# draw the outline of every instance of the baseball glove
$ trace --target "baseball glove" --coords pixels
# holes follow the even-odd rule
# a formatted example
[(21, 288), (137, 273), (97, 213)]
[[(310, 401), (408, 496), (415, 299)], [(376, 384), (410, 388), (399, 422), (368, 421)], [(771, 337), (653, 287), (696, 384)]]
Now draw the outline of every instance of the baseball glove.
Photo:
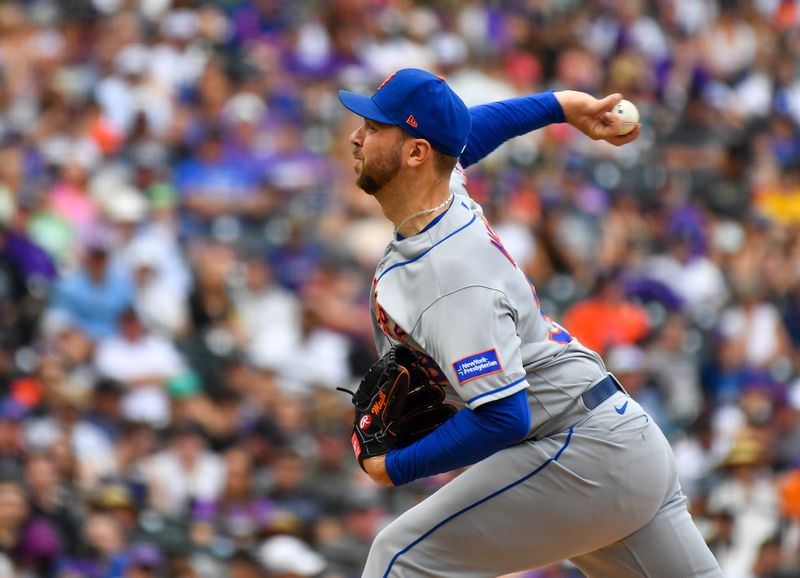
[(350, 392), (355, 410), (354, 424), (351, 441), (355, 455), (363, 470), (363, 460), (386, 453), (391, 449), (405, 447), (433, 431), (456, 412), (455, 407), (446, 403), (443, 389), (432, 381), (412, 350), (399, 344), (377, 361), (364, 376), (355, 392)]

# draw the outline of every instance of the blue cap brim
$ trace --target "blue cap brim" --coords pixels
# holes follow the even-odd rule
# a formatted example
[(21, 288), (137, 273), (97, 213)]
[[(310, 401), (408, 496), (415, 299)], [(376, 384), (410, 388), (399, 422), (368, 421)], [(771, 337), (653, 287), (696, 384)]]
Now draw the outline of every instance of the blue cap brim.
[(364, 95), (342, 90), (338, 90), (339, 101), (349, 110), (357, 115), (380, 123), (393, 125), (398, 124), (382, 112), (373, 101), (371, 97)]

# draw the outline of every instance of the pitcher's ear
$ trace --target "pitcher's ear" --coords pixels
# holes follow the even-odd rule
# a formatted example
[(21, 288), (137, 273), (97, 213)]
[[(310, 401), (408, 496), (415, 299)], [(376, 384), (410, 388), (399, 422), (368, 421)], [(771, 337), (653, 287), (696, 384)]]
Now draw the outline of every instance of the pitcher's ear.
[(419, 166), (432, 159), (433, 155), (433, 150), (429, 142), (424, 139), (414, 138), (408, 140), (406, 144), (407, 150), (406, 161), (409, 166)]

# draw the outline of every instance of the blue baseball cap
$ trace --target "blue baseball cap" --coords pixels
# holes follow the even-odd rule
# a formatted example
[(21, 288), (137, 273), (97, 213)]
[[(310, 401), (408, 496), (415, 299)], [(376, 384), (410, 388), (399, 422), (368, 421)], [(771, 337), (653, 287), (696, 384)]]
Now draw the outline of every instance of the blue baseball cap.
[(443, 78), (420, 69), (400, 69), (384, 80), (372, 96), (368, 96), (342, 90), (338, 92), (341, 103), (355, 114), (380, 123), (398, 126), (414, 137), (427, 140), (433, 148), (447, 155), (458, 157), (464, 150), (471, 127), (471, 119), (468, 109), (461, 99), (448, 85)]

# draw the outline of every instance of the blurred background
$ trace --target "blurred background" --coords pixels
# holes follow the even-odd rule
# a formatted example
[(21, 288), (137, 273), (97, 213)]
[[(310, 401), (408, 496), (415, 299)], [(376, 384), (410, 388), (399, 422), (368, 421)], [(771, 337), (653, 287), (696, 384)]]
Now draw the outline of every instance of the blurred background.
[[(354, 384), (373, 360), (366, 290), (392, 229), (374, 201), (354, 187), (349, 134), (358, 123), (336, 100), (339, 87), (370, 93), (387, 74), (408, 65), (441, 73), (469, 105), (547, 90), (578, 89), (599, 96), (620, 90), (642, 112), (642, 137), (622, 149), (591, 141), (567, 125), (555, 125), (511, 142), (468, 171), (470, 193), (481, 203), (510, 252), (535, 282), (545, 310), (606, 358), (608, 366), (659, 422), (673, 444), (693, 516), (729, 578), (800, 577), (800, 3), (794, 0), (516, 0), (510, 1), (312, 0), (19, 0), (0, 7), (0, 577), (35, 578), (350, 578), (359, 576), (372, 538), (389, 520), (448, 481), (452, 473), (391, 490), (379, 489), (358, 470), (349, 447), (352, 407), (335, 386)], [(525, 578), (573, 578), (579, 575), (566, 564), (518, 575)]]

